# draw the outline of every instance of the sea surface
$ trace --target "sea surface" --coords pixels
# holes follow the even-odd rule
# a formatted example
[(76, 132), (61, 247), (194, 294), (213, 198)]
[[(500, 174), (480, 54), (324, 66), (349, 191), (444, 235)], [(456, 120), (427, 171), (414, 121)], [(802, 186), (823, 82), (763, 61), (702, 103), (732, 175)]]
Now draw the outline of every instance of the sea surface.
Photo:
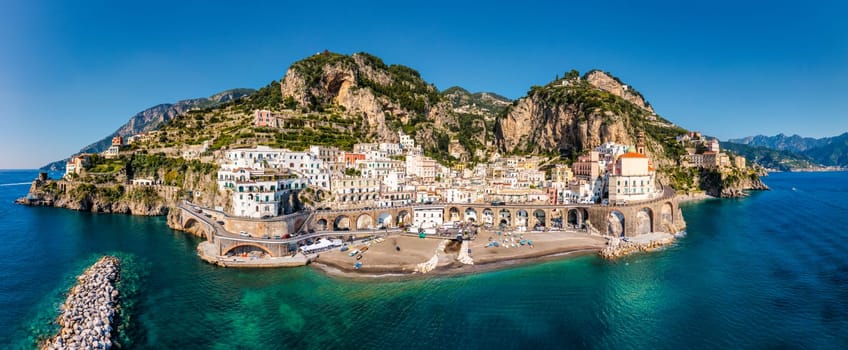
[(363, 348), (379, 349), (516, 348), (636, 348), (667, 349), (782, 348), (848, 348), (848, 173), (778, 173), (764, 179), (773, 191), (757, 192), (745, 199), (704, 201), (682, 205), (689, 235), (667, 249), (611, 262), (588, 256), (472, 275), (393, 281), (354, 281), (331, 278), (312, 268), (264, 270), (223, 269), (202, 262), (196, 257), (197, 238), (167, 228), (165, 219), (83, 213), (63, 209), (22, 207), (11, 202), (26, 193), (35, 171), (0, 171), (0, 216), (3, 220), (0, 249), (0, 348), (32, 348), (39, 337), (56, 331), (51, 322), (75, 276), (102, 254), (118, 254), (126, 260), (127, 327), (118, 340), (125, 348), (220, 349)]

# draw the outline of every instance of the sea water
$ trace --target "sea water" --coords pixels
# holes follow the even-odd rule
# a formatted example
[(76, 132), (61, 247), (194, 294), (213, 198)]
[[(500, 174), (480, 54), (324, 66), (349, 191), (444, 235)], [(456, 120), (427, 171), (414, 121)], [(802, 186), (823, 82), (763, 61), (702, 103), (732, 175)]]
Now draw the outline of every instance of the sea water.
[(201, 262), (196, 255), (197, 238), (167, 228), (165, 219), (84, 213), (61, 209), (22, 207), (11, 202), (26, 193), (35, 171), (0, 171), (0, 238), (0, 348), (31, 348), (39, 338), (56, 331), (51, 322), (75, 276), (102, 254), (118, 254), (128, 261), (124, 268), (132, 283), (127, 299), (127, 327), (118, 339), (127, 348), (217, 349), (364, 348), (677, 348), (848, 348), (848, 173), (780, 173), (764, 178), (773, 191), (756, 192), (746, 199), (709, 200), (681, 205), (689, 233), (672, 247), (611, 262), (588, 256), (471, 275), (392, 281), (355, 281), (328, 277), (310, 267), (287, 269), (225, 269)]

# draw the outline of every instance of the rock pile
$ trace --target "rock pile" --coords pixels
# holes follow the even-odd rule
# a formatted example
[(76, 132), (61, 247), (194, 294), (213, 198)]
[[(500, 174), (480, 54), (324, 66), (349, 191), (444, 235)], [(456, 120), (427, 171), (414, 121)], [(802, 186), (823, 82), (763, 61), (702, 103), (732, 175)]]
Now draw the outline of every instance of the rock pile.
[(600, 251), (599, 255), (604, 259), (613, 260), (633, 253), (650, 251), (672, 243), (674, 242), (674, 236), (663, 233), (651, 233), (638, 238), (627, 241), (614, 237), (609, 240), (606, 247)]
[(108, 349), (113, 345), (111, 340), (113, 320), (116, 315), (119, 293), (115, 285), (120, 273), (120, 259), (110, 256), (104, 256), (77, 277), (78, 283), (71, 289), (67, 298), (61, 309), (61, 313), (56, 322), (62, 327), (56, 336), (48, 340), (42, 349)]

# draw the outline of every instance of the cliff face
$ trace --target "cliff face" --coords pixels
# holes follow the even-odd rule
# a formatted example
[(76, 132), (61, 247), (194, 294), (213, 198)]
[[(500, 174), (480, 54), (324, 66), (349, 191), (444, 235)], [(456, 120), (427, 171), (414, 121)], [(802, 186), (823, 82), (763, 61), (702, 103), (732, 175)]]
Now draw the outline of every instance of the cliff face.
[[(293, 64), (287, 71), (281, 82), (281, 91), (283, 96), (292, 98), (301, 106), (307, 106), (312, 109), (321, 109), (327, 105), (340, 105), (347, 115), (360, 117), (365, 127), (366, 137), (387, 142), (398, 142), (397, 132), (389, 127), (386, 116), (405, 124), (415, 117), (441, 122), (441, 113), (444, 108), (437, 105), (439, 101), (428, 96), (437, 93), (436, 89), (422, 80), (417, 74), (404, 75), (394, 72), (377, 58), (363, 53), (347, 56), (329, 53), (316, 55)], [(410, 99), (421, 104), (416, 106), (404, 105)]]
[[(504, 116), (498, 119), (495, 125), (495, 135), (498, 147), (502, 152), (526, 152), (533, 153), (542, 152), (571, 154), (581, 152), (607, 142), (633, 144), (638, 133), (647, 129), (648, 124), (656, 130), (668, 129), (670, 133), (686, 131), (657, 118), (651, 107), (640, 94), (609, 74), (599, 71), (591, 71), (581, 78), (574, 76), (552, 82), (545, 86), (534, 86), (527, 95), (508, 107)], [(646, 133), (647, 153), (662, 158), (664, 151), (661, 140), (651, 133)]]
[(654, 112), (651, 106), (644, 100), (643, 96), (631, 87), (624, 84), (620, 80), (605, 72), (597, 70), (586, 73), (585, 79), (588, 83), (597, 88), (610, 93), (623, 99), (647, 111), (652, 113)]
[[(96, 185), (86, 182), (59, 180), (34, 180), (26, 197), (16, 200), (18, 204), (34, 206), (46, 206), (98, 213), (110, 213), (146, 216), (154, 216), (167, 215), (169, 207), (174, 207), (187, 191), (196, 194), (191, 198), (194, 203), (209, 207), (221, 206), (226, 208), (230, 205), (228, 196), (224, 193), (219, 193), (214, 175), (188, 170), (184, 174), (184, 181), (178, 186), (157, 185), (153, 186), (141, 186), (109, 183)], [(163, 176), (165, 171), (160, 170)]]
[(702, 169), (698, 175), (698, 179), (700, 186), (708, 195), (723, 198), (738, 198), (747, 196), (746, 191), (751, 190), (769, 190), (768, 186), (765, 185), (760, 178), (760, 173), (748, 171), (732, 170), (719, 171)]
[(599, 111), (588, 111), (581, 109), (579, 105), (550, 103), (540, 94), (531, 94), (530, 96), (520, 99), (496, 125), (495, 136), (500, 149), (507, 152), (545, 152), (565, 150), (577, 151), (593, 148), (607, 142), (630, 144), (632, 139), (626, 131), (623, 120), (609, 112)]
[(154, 198), (110, 198), (93, 193), (77, 195), (70, 192), (59, 192), (46, 190), (34, 184), (27, 197), (19, 199), (15, 202), (22, 205), (37, 206), (45, 206), (70, 209), (80, 211), (89, 211), (95, 213), (105, 213), (124, 214), (144, 216), (153, 216), (166, 215), (172, 202), (160, 197)]

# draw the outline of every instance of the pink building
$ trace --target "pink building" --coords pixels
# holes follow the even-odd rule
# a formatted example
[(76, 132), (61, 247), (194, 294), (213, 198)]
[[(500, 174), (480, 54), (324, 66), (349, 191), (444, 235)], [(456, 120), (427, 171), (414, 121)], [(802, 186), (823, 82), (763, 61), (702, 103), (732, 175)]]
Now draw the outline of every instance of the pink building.
[(278, 128), (278, 122), (277, 117), (273, 115), (271, 111), (267, 110), (256, 110), (254, 116), (254, 125), (257, 127), (265, 127)]

